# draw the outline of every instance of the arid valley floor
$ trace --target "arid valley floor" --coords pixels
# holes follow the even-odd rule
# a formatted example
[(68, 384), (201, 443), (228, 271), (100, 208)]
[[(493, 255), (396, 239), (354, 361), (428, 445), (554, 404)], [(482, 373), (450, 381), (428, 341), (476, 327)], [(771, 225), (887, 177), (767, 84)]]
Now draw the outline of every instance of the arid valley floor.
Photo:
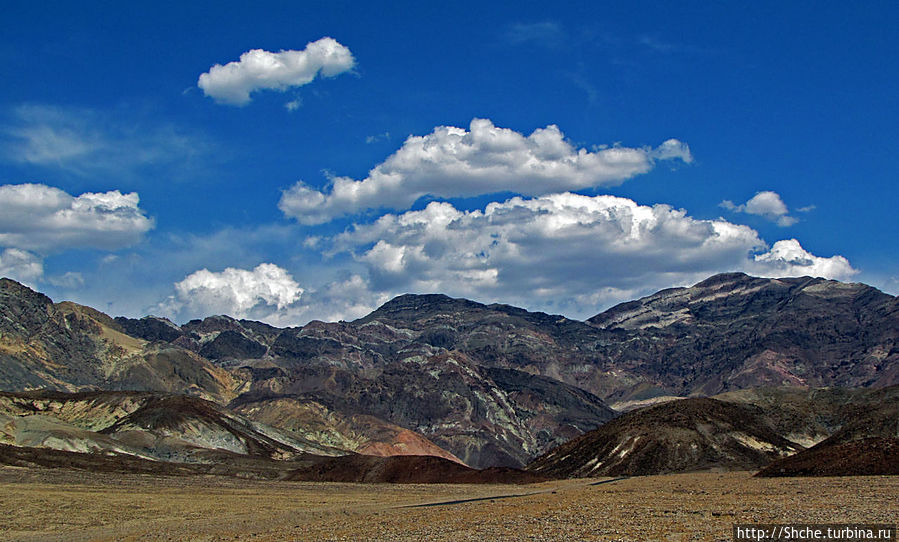
[(0, 521), (0, 538), (11, 540), (460, 540), (730, 540), (732, 523), (895, 523), (899, 498), (899, 477), (753, 478), (749, 472), (683, 474), (612, 479), (578, 479), (527, 485), (431, 485), (355, 484), (247, 481), (218, 477), (176, 477), (100, 474), (61, 470), (36, 470), (8, 467), (0, 468), (0, 505), (5, 512)]

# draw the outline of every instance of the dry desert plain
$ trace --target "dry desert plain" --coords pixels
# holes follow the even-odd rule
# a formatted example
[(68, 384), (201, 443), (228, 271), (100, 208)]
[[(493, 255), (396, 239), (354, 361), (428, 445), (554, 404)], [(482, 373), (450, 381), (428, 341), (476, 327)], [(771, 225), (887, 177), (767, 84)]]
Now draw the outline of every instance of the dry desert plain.
[(190, 477), (110, 474), (63, 470), (4, 467), (0, 469), (0, 540), (454, 540), (730, 540), (733, 523), (895, 523), (899, 509), (899, 476), (824, 478), (753, 478), (749, 472), (684, 474), (611, 479), (563, 480), (530, 485), (400, 485), (253, 481), (219, 477)]

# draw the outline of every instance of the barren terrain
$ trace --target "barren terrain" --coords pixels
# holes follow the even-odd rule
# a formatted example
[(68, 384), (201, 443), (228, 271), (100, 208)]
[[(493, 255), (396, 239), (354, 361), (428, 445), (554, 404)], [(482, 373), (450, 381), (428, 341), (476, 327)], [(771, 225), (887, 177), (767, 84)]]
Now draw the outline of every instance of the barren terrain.
[(753, 478), (749, 472), (684, 474), (613, 479), (566, 480), (527, 485), (408, 485), (245, 481), (224, 477), (100, 474), (63, 470), (45, 470), (0, 467), (0, 538), (20, 540), (283, 540), (307, 540), (546, 540), (569, 539), (606, 540), (730, 540), (733, 523), (895, 523), (899, 498), (899, 476), (769, 479)]

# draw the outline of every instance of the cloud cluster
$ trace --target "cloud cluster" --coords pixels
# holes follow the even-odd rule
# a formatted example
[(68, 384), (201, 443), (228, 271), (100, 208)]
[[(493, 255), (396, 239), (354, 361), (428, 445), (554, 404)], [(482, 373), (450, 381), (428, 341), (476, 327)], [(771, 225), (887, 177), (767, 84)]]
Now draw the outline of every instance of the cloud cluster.
[(288, 326), (302, 324), (314, 319), (329, 321), (358, 318), (370, 312), (389, 299), (388, 294), (372, 291), (367, 281), (359, 275), (352, 275), (331, 282), (318, 289), (303, 288), (286, 269), (271, 263), (261, 263), (252, 270), (228, 268), (218, 273), (203, 269), (192, 273), (174, 285), (175, 294), (156, 309), (178, 321), (204, 317), (215, 314), (223, 314), (238, 318), (250, 318), (278, 326)]
[(789, 210), (787, 206), (776, 192), (770, 191), (760, 191), (744, 204), (736, 205), (731, 200), (724, 200), (720, 205), (725, 208), (735, 212), (739, 212), (763, 217), (773, 222), (782, 227), (789, 227), (799, 220), (789, 215)]
[(123, 194), (117, 190), (101, 193), (85, 193), (78, 196), (73, 196), (57, 188), (41, 184), (0, 185), (0, 246), (11, 247), (44, 253), (74, 248), (95, 248), (113, 250), (134, 244), (155, 225), (139, 206), (139, 197), (137, 193)]
[(271, 263), (263, 263), (251, 270), (227, 268), (220, 272), (213, 272), (203, 269), (190, 274), (175, 285), (176, 294), (175, 307), (180, 310), (202, 315), (225, 314), (239, 318), (245, 318), (261, 312), (272, 310), (283, 310), (300, 299), (304, 290), (285, 270)]
[(838, 255), (827, 258), (815, 256), (804, 249), (796, 239), (778, 240), (767, 253), (755, 255), (754, 260), (755, 265), (748, 265), (746, 271), (757, 275), (773, 277), (800, 276), (804, 275), (845, 280), (859, 272), (853, 268), (845, 257)]
[(234, 105), (245, 105), (251, 101), (251, 93), (264, 89), (283, 91), (291, 87), (303, 86), (311, 82), (320, 74), (324, 77), (333, 77), (354, 68), (355, 60), (349, 49), (330, 37), (326, 37), (309, 43), (303, 51), (285, 50), (275, 53), (259, 49), (250, 50), (242, 54), (239, 61), (229, 63), (224, 66), (217, 64), (199, 76), (198, 85), (205, 94), (219, 103)]
[(533, 198), (516, 198), (488, 204), (483, 210), (463, 211), (446, 202), (432, 202), (424, 210), (385, 215), (371, 224), (361, 225), (334, 238), (334, 250), (351, 252), (357, 260), (367, 266), (373, 288), (378, 291), (441, 292), (488, 301), (502, 301), (581, 317), (592, 315), (598, 307), (675, 284), (691, 284), (719, 271), (740, 270), (768, 276), (805, 275), (845, 278), (856, 272), (843, 257), (821, 258), (807, 253), (794, 241), (779, 241), (769, 251), (754, 229), (722, 220), (697, 220), (667, 205), (643, 206), (624, 198), (563, 193)]
[(425, 196), (448, 198), (507, 192), (533, 196), (569, 190), (616, 185), (636, 175), (648, 172), (657, 160), (679, 159), (685, 162), (693, 161), (688, 145), (672, 138), (656, 148), (609, 147), (593, 151), (574, 148), (555, 124), (536, 130), (528, 136), (496, 126), (488, 119), (473, 119), (468, 130), (459, 127), (439, 126), (426, 136), (410, 136), (400, 149), (370, 171), (363, 181), (340, 176), (333, 179), (330, 191), (325, 193), (300, 182), (283, 193), (278, 206), (285, 215), (305, 224), (323, 223), (340, 216), (368, 209), (386, 208), (396, 210), (408, 208), (418, 199)]

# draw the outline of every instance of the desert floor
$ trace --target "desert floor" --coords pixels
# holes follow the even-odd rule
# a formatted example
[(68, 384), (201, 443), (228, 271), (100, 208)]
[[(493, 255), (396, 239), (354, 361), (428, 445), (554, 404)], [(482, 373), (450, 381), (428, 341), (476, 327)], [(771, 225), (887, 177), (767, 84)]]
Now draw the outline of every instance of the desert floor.
[(248, 481), (215, 477), (178, 477), (101, 474), (60, 470), (38, 470), (0, 466), (0, 505), (5, 512), (0, 518), (0, 540), (454, 540), (730, 540), (733, 523), (896, 523), (899, 510), (899, 477), (756, 479), (749, 473), (707, 473), (626, 478), (558, 481), (524, 486), (486, 485), (364, 485), (358, 484)]

